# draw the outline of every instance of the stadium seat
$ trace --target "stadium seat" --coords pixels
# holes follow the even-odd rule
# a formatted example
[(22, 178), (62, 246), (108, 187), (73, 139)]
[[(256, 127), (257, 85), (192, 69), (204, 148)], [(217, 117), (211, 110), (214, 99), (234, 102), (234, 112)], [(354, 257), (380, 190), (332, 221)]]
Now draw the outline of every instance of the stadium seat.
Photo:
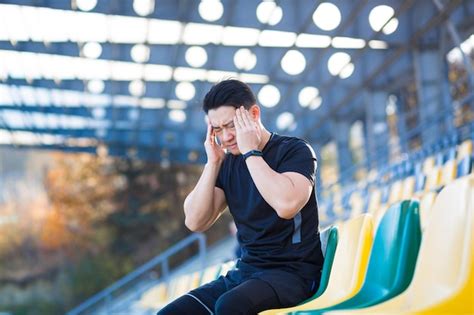
[(221, 273), (219, 273), (221, 268), (221, 264), (215, 264), (217, 265), (210, 266), (205, 269), (202, 273), (199, 283), (201, 285), (208, 283), (217, 279), (217, 276)]
[(407, 288), (411, 281), (415, 267), (418, 252), (421, 240), (421, 233), (419, 211), (419, 203), (416, 201), (404, 201), (395, 204), (389, 208), (383, 217), (379, 227), (378, 227), (370, 257), (366, 278), (361, 289), (355, 296), (348, 300), (328, 308), (296, 312), (296, 314), (321, 314), (327, 311), (341, 309), (350, 309), (367, 307), (387, 300), (401, 293)]
[(373, 227), (372, 216), (369, 214), (364, 214), (360, 216), (346, 221), (338, 225), (339, 238), (331, 271), (327, 288), (321, 296), (311, 299), (296, 307), (270, 310), (260, 313), (264, 315), (285, 313), (305, 309), (309, 309), (327, 307), (339, 303), (348, 299), (355, 295), (360, 290), (363, 281), (365, 277), (370, 250), (373, 242)]
[(456, 179), (457, 173), (457, 166), (456, 153), (455, 148), (450, 148), (447, 155), (447, 159), (442, 167), (441, 182), (441, 186), (444, 186), (450, 183)]
[(394, 182), (393, 182), (391, 186), (390, 187), (390, 191), (388, 201), (389, 204), (392, 204), (396, 202), (401, 201), (402, 195), (402, 186), (403, 182), (402, 180), (398, 180)]
[(222, 264), (218, 276), (225, 276), (229, 270), (235, 269), (234, 268), (236, 264), (236, 261), (232, 260)]
[(405, 292), (396, 297), (380, 304), (365, 309), (337, 311), (326, 313), (331, 315), (354, 314), (413, 314), (419, 312), (445, 314), (472, 314), (474, 309), (472, 302), (473, 291), (472, 284), (474, 241), (473, 233), (474, 229), (474, 175), (458, 179), (440, 191), (432, 208), (429, 224), (425, 230), (412, 282)]
[(321, 273), (321, 277), (319, 286), (318, 291), (314, 294), (313, 298), (319, 297), (326, 289), (329, 281), (329, 278), (333, 264), (334, 259), (338, 241), (338, 228), (335, 226), (331, 226), (326, 229), (320, 233), (320, 237), (322, 246), (322, 251), (324, 255), (324, 262), (323, 267)]
[(473, 163), (473, 140), (465, 140), (464, 142), (459, 145), (458, 150), (457, 159), (458, 163), (457, 172), (457, 176), (458, 178), (464, 176), (465, 176), (471, 173), (473, 169), (472, 165)]
[(403, 180), (401, 199), (402, 200), (410, 199), (413, 198), (415, 187), (416, 181), (415, 176), (409, 176)]
[(360, 215), (364, 212), (364, 201), (362, 197), (358, 191), (355, 191), (351, 196), (349, 202), (351, 207), (351, 211), (350, 216), (352, 218), (356, 217)]
[(381, 204), (382, 195), (382, 191), (381, 190), (377, 188), (374, 188), (370, 191), (369, 196), (369, 202), (367, 212), (371, 214), (375, 213), (379, 208)]
[(432, 206), (433, 206), (437, 193), (434, 191), (433, 191), (425, 193), (421, 198), (420, 203), (420, 218), (422, 230), (423, 232), (424, 230), (428, 224)]
[(167, 301), (167, 286), (166, 282), (162, 282), (145, 291), (141, 296), (140, 299), (137, 303), (139, 308), (144, 309), (152, 309), (154, 310), (159, 309), (165, 305)]

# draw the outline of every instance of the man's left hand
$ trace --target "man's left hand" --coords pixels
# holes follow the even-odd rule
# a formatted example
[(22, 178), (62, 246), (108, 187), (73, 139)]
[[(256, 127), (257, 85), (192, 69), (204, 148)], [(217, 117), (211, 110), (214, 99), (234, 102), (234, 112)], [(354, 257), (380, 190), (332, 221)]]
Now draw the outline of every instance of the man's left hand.
[(248, 111), (242, 106), (236, 109), (236, 114), (234, 118), (234, 125), (236, 129), (237, 144), (240, 152), (244, 154), (252, 150), (258, 150), (258, 147), (261, 141), (261, 131), (260, 127), (257, 122), (253, 119)]

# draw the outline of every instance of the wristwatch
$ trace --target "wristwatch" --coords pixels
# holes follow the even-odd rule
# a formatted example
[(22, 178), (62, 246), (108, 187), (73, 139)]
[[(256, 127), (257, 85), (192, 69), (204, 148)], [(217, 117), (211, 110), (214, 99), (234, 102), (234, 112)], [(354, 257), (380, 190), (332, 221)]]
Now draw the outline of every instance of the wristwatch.
[(248, 157), (253, 156), (263, 156), (263, 153), (261, 151), (257, 150), (252, 150), (244, 154), (243, 155), (244, 160), (246, 160)]

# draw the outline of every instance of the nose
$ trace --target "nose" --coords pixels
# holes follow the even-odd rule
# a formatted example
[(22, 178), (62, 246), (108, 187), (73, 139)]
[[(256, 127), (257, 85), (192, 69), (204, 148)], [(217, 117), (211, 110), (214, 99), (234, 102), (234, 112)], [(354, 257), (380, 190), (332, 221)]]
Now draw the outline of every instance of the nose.
[(232, 140), (233, 136), (232, 132), (228, 130), (226, 129), (228, 128), (224, 128), (223, 131), (222, 138), (224, 142), (228, 142), (228, 141)]

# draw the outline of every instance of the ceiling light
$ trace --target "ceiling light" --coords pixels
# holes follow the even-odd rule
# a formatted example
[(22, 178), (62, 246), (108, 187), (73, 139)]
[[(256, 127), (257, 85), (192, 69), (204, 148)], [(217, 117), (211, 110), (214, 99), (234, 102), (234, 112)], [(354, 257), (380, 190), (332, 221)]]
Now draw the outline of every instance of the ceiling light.
[(97, 94), (99, 94), (103, 92), (105, 87), (104, 81), (100, 80), (92, 80), (87, 83), (87, 90), (92, 93)]
[(133, 3), (133, 8), (136, 13), (140, 16), (147, 16), (154, 12), (155, 1), (153, 0), (134, 0)]
[(200, 16), (205, 20), (211, 22), (217, 21), (218, 20), (222, 17), (224, 8), (223, 7), (222, 3), (218, 0), (202, 0), (199, 5), (198, 10)]
[(327, 2), (322, 2), (317, 8), (314, 12), (312, 17), (314, 22), (316, 26), (323, 30), (328, 31), (333, 30), (338, 27), (341, 21), (341, 15), (340, 11), (337, 6), (331, 3)]
[(182, 82), (178, 83), (175, 89), (175, 93), (178, 98), (184, 101), (188, 101), (192, 99), (195, 95), (195, 88), (193, 84), (189, 82)]
[(204, 65), (207, 61), (207, 53), (205, 49), (201, 47), (197, 46), (193, 46), (193, 47), (188, 48), (185, 54), (185, 58), (187, 62), (187, 63), (193, 67), (200, 67)]
[(277, 5), (274, 1), (270, 1), (266, 0), (267, 1), (262, 1), (258, 6), (256, 10), (257, 19), (258, 19), (260, 23), (264, 24), (275, 25), (279, 23), (281, 21), (283, 14), (282, 8)]
[(102, 47), (99, 43), (93, 42), (88, 42), (82, 47), (82, 51), (83, 55), (87, 58), (95, 59), (99, 58), (102, 52)]
[(391, 34), (391, 33), (395, 32), (398, 27), (398, 18), (392, 18), (394, 15), (394, 10), (392, 7), (385, 5), (380, 5), (373, 8), (369, 14), (369, 23), (371, 27), (374, 31), (379, 32), (383, 28), (383, 33), (387, 35)]
[(304, 70), (306, 66), (306, 61), (304, 55), (300, 52), (296, 50), (289, 50), (284, 56), (281, 61), (281, 66), (283, 70), (287, 73), (291, 75), (297, 75), (304, 71)]
[(319, 94), (319, 90), (316, 87), (308, 86), (302, 89), (299, 94), (298, 97), (299, 102), (300, 106), (304, 107), (308, 107), (311, 103), (311, 101), (315, 99)]
[(281, 130), (284, 130), (289, 128), (294, 122), (294, 116), (292, 113), (288, 112), (282, 112), (278, 117), (276, 121), (277, 128)]
[(96, 6), (97, 4), (97, 0), (76, 0), (76, 4), (79, 9), (83, 11), (89, 11), (93, 10)]
[(296, 33), (270, 30), (263, 30), (260, 34), (258, 45), (265, 47), (290, 47), (294, 45), (297, 36)]
[(146, 91), (146, 87), (144, 82), (140, 80), (134, 80), (130, 82), (129, 87), (129, 91), (131, 95), (139, 97), (140, 96), (144, 95)]
[(131, 50), (131, 54), (132, 60), (133, 60), (138, 63), (144, 63), (148, 61), (150, 56), (150, 48), (147, 46), (142, 44), (138, 44), (133, 46)]
[(338, 53), (335, 53), (329, 58), (328, 63), (328, 69), (330, 73), (334, 76), (339, 75), (339, 74), (345, 65), (346, 66), (351, 60), (351, 58), (349, 54), (342, 52), (336, 52)]
[(342, 68), (339, 74), (339, 76), (341, 79), (345, 79), (351, 76), (354, 71), (355, 67), (353, 63), (350, 63), (348, 64)]
[(277, 105), (280, 99), (280, 93), (277, 87), (276, 87), (272, 85), (266, 85), (262, 87), (258, 93), (258, 99), (263, 106), (269, 108), (273, 107)]
[(185, 121), (186, 121), (186, 114), (183, 110), (175, 109), (173, 110), (171, 110), (168, 115), (170, 120), (175, 121), (173, 122), (181, 123)]
[(256, 56), (251, 50), (246, 48), (242, 48), (237, 51), (234, 55), (234, 63), (235, 65), (238, 69), (248, 71), (254, 68), (256, 64), (257, 60)]
[(331, 44), (331, 37), (326, 35), (320, 35), (310, 34), (302, 33), (304, 34), (299, 34), (296, 41), (296, 45), (297, 47), (306, 48), (325, 48), (330, 46)]

